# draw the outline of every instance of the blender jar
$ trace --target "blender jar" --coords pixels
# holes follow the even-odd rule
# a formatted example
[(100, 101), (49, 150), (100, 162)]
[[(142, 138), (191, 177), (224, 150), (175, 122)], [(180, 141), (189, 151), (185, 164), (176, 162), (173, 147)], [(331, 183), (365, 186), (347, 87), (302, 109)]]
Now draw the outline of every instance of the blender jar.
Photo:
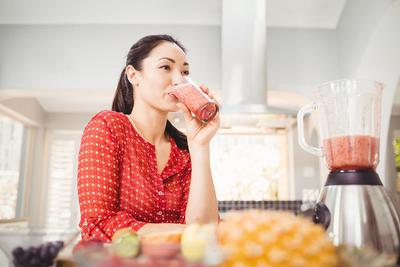
[[(375, 169), (379, 162), (379, 144), (380, 128), (381, 98), (384, 85), (376, 81), (344, 79), (342, 80), (331, 81), (318, 86), (315, 92), (315, 101), (301, 108), (297, 115), (299, 144), (306, 151), (315, 155), (324, 156), (328, 167), (331, 171), (338, 170), (350, 170)], [(304, 116), (313, 111), (318, 111), (322, 137), (322, 147), (318, 148), (307, 144), (304, 135)]]

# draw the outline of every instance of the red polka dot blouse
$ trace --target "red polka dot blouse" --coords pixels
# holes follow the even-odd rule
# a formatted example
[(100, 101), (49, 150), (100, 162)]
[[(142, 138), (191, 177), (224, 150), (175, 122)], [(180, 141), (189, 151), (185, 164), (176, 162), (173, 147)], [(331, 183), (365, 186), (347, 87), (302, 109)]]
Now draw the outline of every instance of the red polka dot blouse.
[(191, 175), (191, 165), (189, 152), (178, 148), (173, 138), (170, 138), (171, 149), (168, 161), (162, 172), (158, 174), (155, 147), (140, 136), (131, 123), (128, 117), (122, 113), (110, 111), (102, 111), (93, 117), (86, 127), (81, 140), (78, 162), (78, 192), (81, 215), (80, 225), (82, 232), (82, 238), (86, 239), (94, 237), (109, 242), (114, 232), (122, 227), (131, 227), (136, 231), (147, 223), (185, 223), (185, 215), (188, 198)]

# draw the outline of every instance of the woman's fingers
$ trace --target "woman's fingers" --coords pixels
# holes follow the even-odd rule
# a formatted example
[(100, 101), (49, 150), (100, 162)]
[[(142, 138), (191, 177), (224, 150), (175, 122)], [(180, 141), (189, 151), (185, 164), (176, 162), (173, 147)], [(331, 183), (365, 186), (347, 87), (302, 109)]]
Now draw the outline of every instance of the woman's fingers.
[(204, 93), (206, 93), (210, 98), (211, 99), (217, 103), (219, 106), (219, 103), (215, 98), (213, 94), (209, 89), (208, 87), (203, 84), (201, 84), (200, 87)]
[(212, 120), (207, 123), (211, 123), (213, 126), (217, 126), (219, 128), (220, 121), (219, 114), (217, 114)]
[(199, 85), (199, 86), (203, 92), (207, 94), (208, 95), (209, 95), (209, 91), (208, 87), (203, 84)]

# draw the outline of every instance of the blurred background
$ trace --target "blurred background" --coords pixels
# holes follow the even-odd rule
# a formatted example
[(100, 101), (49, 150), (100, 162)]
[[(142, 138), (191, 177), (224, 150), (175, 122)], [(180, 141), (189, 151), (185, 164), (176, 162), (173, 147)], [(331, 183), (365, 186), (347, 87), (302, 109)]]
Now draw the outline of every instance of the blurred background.
[[(315, 199), (326, 177), (327, 169), (323, 161), (303, 151), (298, 145), (295, 115), (300, 107), (312, 101), (313, 88), (320, 83), (341, 78), (364, 78), (385, 83), (382, 110), (381, 159), (378, 171), (386, 187), (396, 195), (400, 188), (397, 184), (396, 154), (400, 153), (400, 115), (400, 1), (396, 0), (203, 0), (158, 0), (77, 1), (41, 0), (34, 1), (12, 0), (0, 0), (0, 220), (28, 216), (33, 225), (60, 228), (76, 227), (79, 217), (76, 188), (77, 155), (83, 129), (93, 115), (104, 109), (110, 109), (115, 89), (130, 46), (140, 38), (149, 34), (170, 34), (182, 42), (187, 49), (192, 79), (208, 85), (222, 103), (232, 109), (222, 110), (222, 128), (212, 142), (212, 167), (218, 199), (222, 201), (270, 201)], [(319, 142), (317, 121), (311, 116), (307, 121), (307, 140), (316, 146)], [(171, 114), (171, 120), (179, 127), (183, 127), (180, 114)], [(265, 106), (263, 113), (255, 113), (248, 109), (253, 104)]]

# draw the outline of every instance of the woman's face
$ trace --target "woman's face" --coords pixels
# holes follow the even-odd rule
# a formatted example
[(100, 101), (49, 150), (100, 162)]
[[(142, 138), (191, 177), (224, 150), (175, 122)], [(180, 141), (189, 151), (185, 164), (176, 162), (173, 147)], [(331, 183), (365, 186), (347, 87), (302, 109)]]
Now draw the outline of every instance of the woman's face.
[(187, 62), (186, 55), (181, 48), (174, 43), (168, 42), (162, 42), (152, 50), (148, 57), (142, 61), (142, 71), (136, 71), (135, 77), (136, 83), (140, 84), (135, 86), (135, 102), (139, 98), (154, 108), (166, 112), (173, 112), (178, 110), (176, 98), (168, 94), (172, 87), (183, 82), (184, 77), (189, 74), (189, 65)]

